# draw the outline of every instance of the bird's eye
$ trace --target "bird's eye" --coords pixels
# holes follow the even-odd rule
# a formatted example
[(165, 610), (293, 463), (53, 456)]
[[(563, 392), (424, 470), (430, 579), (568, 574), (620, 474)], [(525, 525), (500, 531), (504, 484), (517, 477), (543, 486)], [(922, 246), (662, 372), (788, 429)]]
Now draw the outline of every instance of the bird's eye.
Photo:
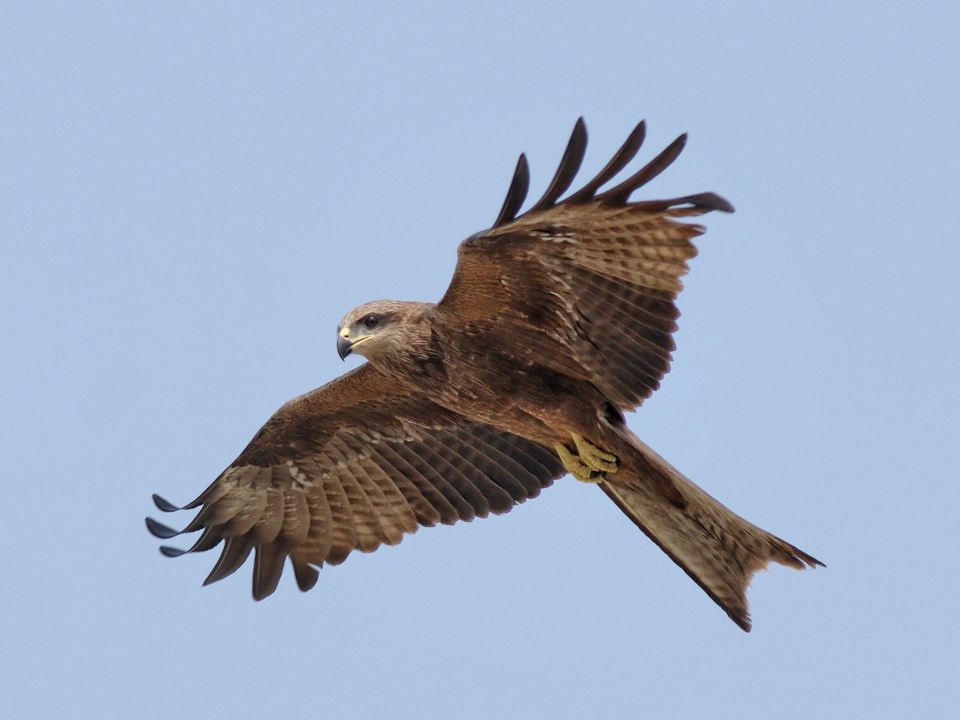
[(381, 320), (381, 316), (374, 314), (369, 314), (362, 319), (363, 325), (368, 329), (374, 329), (380, 324)]

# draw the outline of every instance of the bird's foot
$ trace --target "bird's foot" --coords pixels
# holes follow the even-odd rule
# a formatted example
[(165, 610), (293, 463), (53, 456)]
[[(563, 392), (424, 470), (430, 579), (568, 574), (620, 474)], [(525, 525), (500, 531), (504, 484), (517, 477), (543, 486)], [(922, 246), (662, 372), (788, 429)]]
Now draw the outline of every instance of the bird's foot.
[(578, 434), (572, 432), (571, 436), (576, 447), (576, 452), (572, 452), (563, 443), (558, 443), (554, 446), (565, 468), (577, 479), (584, 482), (595, 483), (602, 482), (608, 473), (616, 472), (619, 466), (618, 457), (591, 444)]
[(616, 456), (603, 450), (587, 441), (577, 433), (571, 433), (572, 438), (576, 446), (580, 461), (593, 470), (602, 473), (613, 473), (617, 471), (619, 467), (619, 461)]
[(582, 461), (578, 455), (572, 452), (563, 443), (556, 443), (554, 447), (562, 462), (567, 471), (577, 479), (583, 482), (594, 483), (600, 482), (604, 480), (604, 474), (594, 470)]

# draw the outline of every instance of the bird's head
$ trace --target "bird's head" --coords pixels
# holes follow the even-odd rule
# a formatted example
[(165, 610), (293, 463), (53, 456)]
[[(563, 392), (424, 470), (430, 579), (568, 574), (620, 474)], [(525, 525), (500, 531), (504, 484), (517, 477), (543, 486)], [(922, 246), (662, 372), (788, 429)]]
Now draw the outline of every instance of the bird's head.
[(363, 304), (347, 313), (338, 327), (337, 350), (342, 360), (354, 352), (371, 360), (393, 351), (401, 351), (410, 343), (410, 327), (423, 318), (423, 310), (430, 305), (423, 303), (380, 300)]

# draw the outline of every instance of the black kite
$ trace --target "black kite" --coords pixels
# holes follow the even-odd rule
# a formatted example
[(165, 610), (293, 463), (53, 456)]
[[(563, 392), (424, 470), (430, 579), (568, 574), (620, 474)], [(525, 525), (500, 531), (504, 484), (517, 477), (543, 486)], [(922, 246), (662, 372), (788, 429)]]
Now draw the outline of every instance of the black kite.
[[(287, 403), (264, 425), (236, 460), (188, 507), (201, 510), (182, 532), (203, 531), (191, 549), (160, 548), (168, 557), (224, 546), (206, 584), (231, 575), (254, 551), (253, 596), (260, 600), (275, 591), (287, 557), (291, 560), (298, 585), (305, 592), (316, 583), (320, 566), (342, 563), (355, 548), (367, 553), (427, 526), (506, 512), (568, 472), (583, 481), (595, 483), (744, 630), (751, 629), (745, 592), (752, 574), (772, 561), (797, 568), (822, 564), (801, 550), (737, 516), (682, 475), (635, 436), (626, 426), (623, 413), (635, 409), (656, 390), (669, 367), (678, 314), (675, 302), (702, 227), (681, 220), (715, 210), (733, 212), (731, 204), (710, 192), (665, 200), (630, 201), (631, 194), (671, 165), (686, 144), (683, 135), (628, 179), (601, 191), (635, 156), (644, 138), (645, 124), (640, 122), (601, 173), (563, 200), (584, 158), (587, 135), (582, 119), (577, 122), (558, 169), (544, 196), (518, 217), (528, 186), (528, 166), (522, 154), (500, 214), (492, 227), (463, 241), (452, 283), (438, 304), (378, 300), (349, 312), (338, 329), (338, 354), (361, 353), (369, 362), (326, 385)], [(149, 518), (148, 529), (167, 539), (179, 533)], [(160, 510), (180, 509), (155, 495)]]

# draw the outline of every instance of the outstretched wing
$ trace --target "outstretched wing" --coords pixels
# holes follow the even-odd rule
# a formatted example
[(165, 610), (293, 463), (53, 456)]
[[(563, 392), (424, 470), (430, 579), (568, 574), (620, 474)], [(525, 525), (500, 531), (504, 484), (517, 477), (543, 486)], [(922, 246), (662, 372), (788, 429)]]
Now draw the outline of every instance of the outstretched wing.
[(682, 135), (659, 155), (627, 179), (602, 192), (597, 192), (623, 169), (639, 150), (645, 136), (645, 124), (641, 121), (604, 169), (582, 188), (560, 201), (579, 170), (586, 149), (587, 133), (582, 118), (577, 123), (557, 171), (545, 194), (525, 214), (515, 217), (526, 196), (529, 175), (525, 157), (521, 155), (507, 197), (493, 227), (462, 242), (453, 281), (437, 308), (451, 319), (449, 326), (460, 326), (475, 334), (486, 333), (491, 339), (523, 337), (522, 357), (593, 382), (621, 409), (633, 409), (657, 389), (670, 364), (679, 309), (674, 305), (689, 260), (697, 254), (692, 239), (704, 232), (703, 226), (680, 221), (712, 210), (733, 211), (731, 204), (711, 192), (666, 200), (630, 202), (630, 195), (669, 166), (681, 152), (687, 136)]
[[(299, 588), (305, 591), (314, 586), (323, 563), (340, 564), (355, 549), (370, 553), (382, 544), (396, 544), (419, 527), (508, 512), (514, 505), (534, 496), (565, 472), (556, 455), (540, 445), (482, 424), (472, 423), (399, 386), (368, 364), (286, 404), (264, 425), (240, 456), (186, 509), (201, 508), (183, 532), (203, 531), (189, 551), (163, 546), (160, 551), (169, 556), (208, 550), (223, 542), (221, 554), (205, 584), (230, 576), (254, 551), (253, 595), (260, 600), (275, 591), (287, 557), (291, 558)], [(148, 517), (146, 526), (155, 535), (166, 540), (180, 533)], [(181, 509), (154, 495), (157, 506), (166, 512)]]

